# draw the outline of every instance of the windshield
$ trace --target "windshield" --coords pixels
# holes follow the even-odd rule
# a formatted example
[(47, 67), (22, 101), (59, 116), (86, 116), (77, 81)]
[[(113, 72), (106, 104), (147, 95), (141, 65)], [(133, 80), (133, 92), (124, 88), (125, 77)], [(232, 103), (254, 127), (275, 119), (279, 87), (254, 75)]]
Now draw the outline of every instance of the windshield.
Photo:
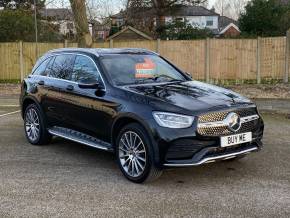
[(130, 54), (115, 54), (113, 55), (106, 55), (101, 58), (101, 62), (104, 67), (106, 71), (110, 76), (112, 80), (115, 85), (121, 85), (138, 84), (160, 82), (186, 81), (185, 77), (171, 65), (157, 55)]

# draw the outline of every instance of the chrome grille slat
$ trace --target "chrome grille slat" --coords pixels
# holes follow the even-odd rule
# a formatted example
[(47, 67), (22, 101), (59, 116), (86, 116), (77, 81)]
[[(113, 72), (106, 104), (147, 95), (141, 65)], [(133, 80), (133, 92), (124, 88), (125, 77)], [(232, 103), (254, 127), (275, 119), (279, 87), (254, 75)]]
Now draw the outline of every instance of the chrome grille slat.
[(212, 122), (221, 121), (225, 119), (227, 115), (231, 112), (235, 112), (236, 113), (241, 117), (245, 117), (257, 114), (255, 108), (249, 108), (245, 109), (240, 109), (232, 111), (226, 112), (228, 111), (219, 112), (215, 112), (202, 115), (199, 118), (199, 123), (203, 123)]
[[(219, 112), (215, 112), (203, 115), (201, 115), (198, 119), (198, 126), (197, 130), (200, 135), (207, 136), (223, 136), (232, 134), (236, 134), (244, 132), (248, 132), (252, 131), (255, 125), (256, 121), (259, 117), (256, 112), (256, 108), (248, 108), (246, 109), (240, 109), (232, 111)], [(230, 131), (227, 125), (223, 123), (224, 120), (230, 112), (234, 112), (240, 115), (241, 119), (241, 128), (236, 132), (234, 132)]]

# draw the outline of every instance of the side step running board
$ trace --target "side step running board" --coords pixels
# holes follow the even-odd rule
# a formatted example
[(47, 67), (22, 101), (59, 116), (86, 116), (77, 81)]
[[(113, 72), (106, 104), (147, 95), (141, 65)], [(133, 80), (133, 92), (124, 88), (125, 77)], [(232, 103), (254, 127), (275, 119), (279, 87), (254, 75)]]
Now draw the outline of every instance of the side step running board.
[(113, 151), (112, 145), (108, 143), (98, 139), (86, 134), (70, 129), (61, 127), (54, 126), (54, 127), (48, 129), (48, 132), (53, 135), (56, 136), (57, 136), (76, 142), (92, 147), (103, 150), (109, 151)]

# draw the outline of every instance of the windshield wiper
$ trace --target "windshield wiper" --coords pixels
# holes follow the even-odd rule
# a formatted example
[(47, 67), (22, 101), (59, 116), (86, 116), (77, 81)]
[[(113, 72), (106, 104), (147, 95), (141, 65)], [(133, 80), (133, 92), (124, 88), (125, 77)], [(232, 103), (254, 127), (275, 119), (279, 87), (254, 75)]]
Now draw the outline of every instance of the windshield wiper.
[(165, 82), (182, 82), (185, 80), (171, 78), (170, 76), (164, 75), (158, 75), (158, 76), (146, 78), (137, 80), (134, 82), (137, 84), (143, 83), (148, 81), (152, 81), (156, 82), (158, 79), (163, 78), (170, 79)]
[(142, 78), (144, 79), (139, 79), (134, 82), (136, 84), (141, 84), (145, 82), (151, 81), (155, 81), (154, 78)]

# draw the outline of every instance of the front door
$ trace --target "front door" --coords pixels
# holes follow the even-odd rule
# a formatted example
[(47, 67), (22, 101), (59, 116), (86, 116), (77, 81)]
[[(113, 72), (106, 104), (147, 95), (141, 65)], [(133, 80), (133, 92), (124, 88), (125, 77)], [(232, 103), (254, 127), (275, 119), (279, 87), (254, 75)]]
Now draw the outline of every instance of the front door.
[[(62, 109), (63, 111), (65, 122), (74, 129), (96, 137), (107, 142), (110, 134), (110, 122), (113, 116), (111, 107), (114, 107), (113, 102), (106, 100), (105, 84), (101, 77), (100, 73), (93, 59), (84, 55), (77, 55), (74, 62), (69, 88), (65, 90), (66, 93), (63, 97), (63, 101), (67, 104)], [(99, 83), (99, 88), (87, 87), (85, 86), (87, 85)]]

